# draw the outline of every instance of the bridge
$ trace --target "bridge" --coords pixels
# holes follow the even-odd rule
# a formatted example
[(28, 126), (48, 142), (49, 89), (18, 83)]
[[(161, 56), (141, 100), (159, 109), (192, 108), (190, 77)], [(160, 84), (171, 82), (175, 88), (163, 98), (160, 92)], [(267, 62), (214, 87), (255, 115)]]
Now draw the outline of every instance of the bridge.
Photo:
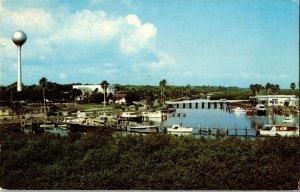
[(192, 100), (174, 101), (166, 101), (167, 106), (168, 105), (170, 105), (174, 108), (196, 108), (196, 109), (201, 107), (202, 108), (211, 108), (212, 105), (213, 107), (214, 108), (218, 108), (218, 104), (221, 109), (225, 107), (226, 105), (226, 109), (232, 103), (236, 103), (247, 102), (250, 100), (221, 100), (212, 100), (202, 99), (198, 99), (196, 100)]

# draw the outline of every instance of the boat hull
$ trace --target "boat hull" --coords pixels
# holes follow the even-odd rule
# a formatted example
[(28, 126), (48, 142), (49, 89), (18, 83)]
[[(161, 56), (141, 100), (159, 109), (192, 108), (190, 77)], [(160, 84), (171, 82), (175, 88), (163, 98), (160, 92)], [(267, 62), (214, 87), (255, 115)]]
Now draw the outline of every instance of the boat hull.
[(159, 132), (159, 128), (156, 126), (139, 126), (135, 127), (130, 127), (129, 126), (128, 131), (132, 132), (141, 133), (155, 133)]
[(167, 128), (167, 131), (171, 133), (192, 133), (193, 132), (193, 128), (183, 128), (179, 129)]
[(288, 136), (286, 137), (293, 136), (299, 136), (299, 131), (268, 131), (260, 130), (259, 134), (262, 136), (284, 136), (282, 137)]
[(49, 129), (54, 129), (55, 128), (55, 124), (42, 124), (41, 123), (40, 128)]

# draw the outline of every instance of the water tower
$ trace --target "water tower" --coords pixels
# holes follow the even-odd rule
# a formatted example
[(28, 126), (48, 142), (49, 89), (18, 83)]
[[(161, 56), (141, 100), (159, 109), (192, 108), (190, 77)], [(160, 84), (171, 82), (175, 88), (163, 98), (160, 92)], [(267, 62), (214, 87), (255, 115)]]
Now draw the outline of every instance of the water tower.
[(27, 38), (26, 34), (23, 31), (19, 30), (15, 32), (14, 32), (12, 36), (12, 41), (17, 45), (18, 51), (18, 74), (17, 87), (17, 91), (22, 91), (22, 87), (21, 70), (21, 46), (26, 42)]

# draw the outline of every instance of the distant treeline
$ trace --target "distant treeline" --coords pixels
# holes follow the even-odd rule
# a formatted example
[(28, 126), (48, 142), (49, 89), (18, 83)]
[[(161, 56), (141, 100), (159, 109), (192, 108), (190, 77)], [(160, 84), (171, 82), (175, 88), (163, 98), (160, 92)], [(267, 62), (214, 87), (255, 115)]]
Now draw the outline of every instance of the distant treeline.
[[(192, 99), (207, 98), (207, 95), (211, 95), (211, 99), (249, 99), (249, 96), (253, 96), (253, 91), (249, 88), (214, 86), (190, 86), (192, 85), (181, 86), (165, 85), (162, 95), (162, 87), (158, 85), (157, 86), (143, 85), (125, 85), (115, 84), (116, 92), (119, 93), (127, 94), (126, 100), (130, 102), (137, 101), (151, 97), (153, 99), (163, 100), (186, 99)], [(77, 89), (73, 89), (71, 84), (60, 84), (48, 81), (45, 90), (45, 97), (48, 101), (55, 102), (74, 102), (77, 96), (84, 95), (82, 102), (85, 103), (99, 103), (103, 102), (103, 94), (95, 91), (87, 94)], [(43, 93), (41, 85), (32, 85), (28, 86), (24, 85), (22, 92), (16, 92), (16, 83), (9, 85), (0, 87), (0, 101), (2, 105), (7, 105), (13, 101), (38, 102), (43, 102)], [(291, 90), (286, 89), (285, 90), (281, 90), (276, 94), (292, 94)], [(256, 94), (267, 94), (266, 89), (262, 89)], [(106, 94), (107, 99), (113, 98), (111, 94)], [(299, 91), (295, 89), (295, 94), (298, 95)]]
[(88, 134), (82, 137), (77, 134), (72, 134), (66, 138), (48, 134), (39, 135), (18, 133), (1, 130), (0, 187), (4, 189), (59, 189), (64, 190), (73, 189), (108, 190), (125, 189), (145, 190), (149, 189), (154, 190), (254, 190), (297, 190), (299, 179), (299, 138), (283, 138), (279, 137), (260, 139), (253, 141), (244, 141), (233, 138), (222, 140), (216, 140), (196, 139), (192, 137), (175, 137), (167, 134), (139, 135), (130, 135), (124, 136), (99, 133)]

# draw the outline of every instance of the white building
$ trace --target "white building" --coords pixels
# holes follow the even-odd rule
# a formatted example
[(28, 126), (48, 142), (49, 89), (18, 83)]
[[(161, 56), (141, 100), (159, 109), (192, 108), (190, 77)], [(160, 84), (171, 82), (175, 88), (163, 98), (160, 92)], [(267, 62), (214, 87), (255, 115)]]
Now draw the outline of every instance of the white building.
[(264, 105), (271, 106), (290, 106), (295, 107), (299, 105), (299, 98), (294, 95), (258, 95), (254, 97), (257, 101), (259, 103), (266, 104)]
[[(104, 92), (100, 84), (82, 84), (80, 85), (73, 85), (73, 89), (78, 89), (84, 92), (92, 92), (96, 90), (97, 88), (98, 92), (104, 93)], [(108, 87), (106, 91), (107, 94), (111, 94), (109, 93), (115, 94), (116, 90), (115, 91), (115, 86), (113, 85), (108, 85)]]

